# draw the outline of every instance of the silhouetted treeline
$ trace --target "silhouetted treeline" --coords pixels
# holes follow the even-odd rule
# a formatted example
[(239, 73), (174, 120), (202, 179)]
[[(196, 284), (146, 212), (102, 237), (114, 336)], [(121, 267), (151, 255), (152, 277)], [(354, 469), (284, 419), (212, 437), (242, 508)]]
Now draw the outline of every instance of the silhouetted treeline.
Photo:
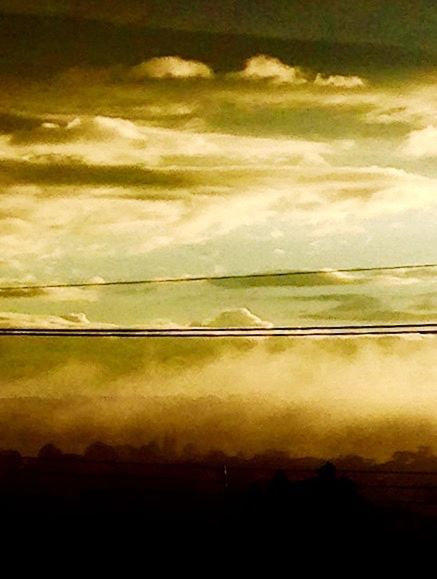
[[(112, 445), (99, 441), (94, 442), (84, 449), (82, 454), (65, 453), (62, 449), (52, 443), (45, 444), (39, 451), (36, 458), (42, 461), (49, 460), (103, 462), (148, 464), (153, 463), (196, 463), (212, 465), (251, 466), (314, 471), (328, 460), (334, 463), (339, 471), (437, 471), (437, 457), (430, 447), (421, 446), (415, 451), (400, 450), (393, 453), (390, 459), (383, 462), (353, 454), (334, 457), (294, 457), (285, 451), (269, 450), (249, 457), (242, 454), (230, 455), (220, 450), (213, 450), (204, 454), (191, 443), (179, 449), (175, 437), (168, 435), (159, 440), (153, 440), (140, 447), (128, 445)], [(17, 450), (0, 450), (0, 464), (19, 464), (23, 457)]]
[(337, 458), (337, 465), (317, 458), (291, 458), (285, 453), (272, 451), (249, 458), (228, 456), (220, 451), (201, 456), (191, 447), (178, 453), (170, 436), (159, 442), (152, 442), (142, 447), (112, 446), (98, 441), (87, 447), (82, 455), (65, 453), (52, 442), (43, 446), (36, 457), (24, 457), (14, 450), (0, 452), (0, 510), (4, 531), (9, 535), (31, 529), (33, 541), (54, 532), (64, 539), (66, 533), (82, 537), (86, 534), (102, 544), (108, 536), (126, 542), (132, 538), (153, 540), (164, 535), (170, 546), (169, 532), (174, 533), (178, 543), (183, 539), (233, 540), (239, 546), (243, 539), (260, 548), (284, 543), (288, 546), (306, 543), (316, 547), (329, 545), (336, 547), (356, 544), (412, 541), (433, 543), (437, 537), (436, 485), (426, 480), (419, 468), (437, 475), (436, 458), (429, 449), (420, 448), (415, 452), (396, 452), (390, 461), (380, 464), (355, 456)]

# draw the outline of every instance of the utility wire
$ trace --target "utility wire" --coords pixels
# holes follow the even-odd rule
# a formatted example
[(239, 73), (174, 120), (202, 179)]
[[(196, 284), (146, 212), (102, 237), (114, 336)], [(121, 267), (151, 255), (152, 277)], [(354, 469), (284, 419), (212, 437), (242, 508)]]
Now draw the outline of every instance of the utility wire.
[(197, 282), (208, 281), (226, 281), (252, 279), (281, 278), (285, 277), (315, 275), (327, 275), (339, 273), (360, 273), (386, 271), (393, 271), (437, 268), (437, 263), (431, 264), (413, 264), (388, 266), (362, 267), (331, 269), (303, 270), (296, 270), (273, 272), (266, 272), (209, 276), (182, 277), (166, 278), (153, 278), (134, 280), (122, 280), (95, 282), (79, 282), (52, 284), (24, 285), (8, 286), (0, 286), (0, 292), (5, 291), (34, 290), (70, 288), (95, 287), (150, 285)]
[(200, 334), (213, 332), (222, 333), (233, 332), (237, 333), (264, 332), (296, 332), (319, 331), (335, 331), (348, 330), (352, 331), (369, 330), (387, 330), (391, 331), (408, 329), (433, 329), (437, 331), (437, 322), (421, 323), (415, 323), (405, 324), (380, 324), (328, 325), (306, 326), (278, 326), (222, 327), (207, 326), (195, 327), (174, 327), (170, 328), (156, 327), (123, 327), (119, 326), (107, 327), (97, 327), (43, 328), (18, 327), (0, 328), (0, 332), (5, 331), (17, 332), (24, 331), (30, 331), (43, 332), (54, 331), (62, 333), (77, 332), (77, 331), (84, 332), (92, 331), (94, 333), (108, 334), (116, 332), (121, 333), (198, 333)]
[[(412, 324), (391, 324), (319, 326), (292, 326), (254, 327), (227, 327), (223, 328), (203, 327), (177, 328), (132, 328), (128, 327), (98, 328), (28, 328), (18, 327), (0, 328), (0, 336), (30, 336), (51, 337), (66, 336), (89, 337), (149, 337), (162, 338), (166, 337), (181, 338), (201, 337), (206, 338), (233, 337), (272, 337), (277, 336), (302, 337), (309, 336), (316, 337), (376, 335), (437, 334), (437, 323), (414, 323)], [(137, 280), (129, 280), (51, 284), (8, 286), (0, 287), (0, 293), (8, 291), (31, 290), (63, 288), (98, 287), (162, 284), (214, 281), (230, 281), (235, 280), (277, 278), (313, 275), (325, 275), (339, 273), (351, 273), (426, 269), (437, 268), (437, 264), (410, 264), (405, 265), (309, 270), (299, 270), (231, 275), (166, 278), (153, 278)]]
[(172, 329), (106, 328), (58, 328), (0, 328), (0, 336), (66, 337), (76, 337), (99, 338), (109, 337), (132, 338), (250, 338), (285, 337), (295, 338), (312, 337), (326, 338), (330, 337), (363, 336), (394, 336), (417, 335), (437, 335), (437, 324), (412, 324), (408, 326), (350, 326), (349, 328), (340, 326), (298, 327), (285, 329), (280, 327), (264, 328), (191, 328)]

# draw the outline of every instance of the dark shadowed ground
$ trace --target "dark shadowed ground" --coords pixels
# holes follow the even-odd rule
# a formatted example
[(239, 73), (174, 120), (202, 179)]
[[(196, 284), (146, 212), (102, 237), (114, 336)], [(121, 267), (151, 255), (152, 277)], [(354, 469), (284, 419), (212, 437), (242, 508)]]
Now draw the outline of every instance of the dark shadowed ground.
[[(46, 445), (37, 457), (27, 458), (14, 451), (4, 451), (1, 456), (0, 504), (3, 524), (3, 538), (34, 544), (70, 544), (72, 538), (84, 545), (94, 544), (98, 548), (115, 543), (121, 549), (140, 543), (151, 549), (190, 545), (197, 548), (204, 543), (219, 552), (223, 545), (239, 550), (246, 544), (268, 552), (280, 548), (284, 556), (294, 548), (337, 549), (392, 547), (408, 546), (408, 550), (432, 544), (437, 537), (437, 478), (436, 459), (423, 448), (416, 453), (396, 453), (392, 461), (380, 465), (357, 457), (338, 458), (339, 470), (332, 463), (313, 458), (291, 459), (272, 453), (246, 460), (215, 453), (204, 459), (156, 461), (156, 447), (150, 444), (137, 451), (136, 463), (127, 459), (127, 451), (96, 443), (88, 448), (84, 455), (66, 455), (52, 445)], [(427, 465), (431, 470), (418, 470)]]

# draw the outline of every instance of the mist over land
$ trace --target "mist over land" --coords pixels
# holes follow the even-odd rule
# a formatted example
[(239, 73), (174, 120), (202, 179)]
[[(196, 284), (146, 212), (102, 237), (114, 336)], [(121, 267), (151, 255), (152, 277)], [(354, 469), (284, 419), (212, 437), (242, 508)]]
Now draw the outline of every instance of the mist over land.
[(433, 386), (436, 378), (433, 363), (435, 339), (372, 338), (305, 340), (282, 339), (250, 340), (130, 340), (126, 343), (118, 339), (101, 340), (2, 338), (2, 358), (9, 361), (2, 370), (1, 431), (2, 448), (16, 448), (25, 454), (34, 454), (49, 440), (69, 452), (79, 452), (96, 440), (115, 445), (129, 444), (137, 446), (172, 436), (180, 453), (189, 444), (202, 455), (215, 450), (247, 457), (273, 449), (281, 450), (295, 457), (312, 456), (328, 458), (341, 455), (356, 454), (385, 461), (397, 450), (415, 450), (420, 446), (436, 447), (435, 421), (437, 409)]

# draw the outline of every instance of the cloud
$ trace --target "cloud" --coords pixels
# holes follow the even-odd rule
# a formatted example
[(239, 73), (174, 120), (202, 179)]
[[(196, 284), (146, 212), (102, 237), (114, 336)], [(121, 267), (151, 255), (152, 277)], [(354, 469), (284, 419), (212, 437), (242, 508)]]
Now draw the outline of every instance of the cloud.
[[(79, 187), (87, 185), (98, 187), (109, 186), (126, 188), (151, 186), (171, 190), (192, 185), (195, 179), (181, 171), (168, 171), (156, 169), (149, 169), (136, 165), (114, 164), (110, 165), (102, 164), (89, 164), (68, 156), (56, 155), (43, 156), (33, 161), (9, 160), (2, 160), (2, 173), (0, 180), (6, 183), (65, 186), (69, 185)], [(170, 198), (170, 193), (166, 198)], [(155, 196), (151, 193), (151, 197)]]
[(360, 88), (364, 87), (366, 83), (361, 77), (357, 76), (353, 76), (333, 75), (325, 76), (319, 73), (316, 77), (314, 83), (317, 86), (349, 89)]
[(214, 319), (198, 324), (196, 323), (190, 324), (194, 327), (198, 326), (201, 327), (222, 328), (231, 327), (252, 327), (267, 328), (272, 327), (273, 324), (260, 318), (254, 314), (247, 308), (246, 307), (222, 311)]
[(243, 278), (245, 279), (213, 280), (209, 281), (210, 284), (227, 289), (237, 289), (263, 287), (305, 287), (342, 286), (362, 282), (350, 274), (344, 273), (331, 272), (327, 269), (326, 273), (312, 273), (301, 275), (286, 274), (279, 276), (272, 275), (268, 276)]
[(97, 116), (93, 117), (78, 117), (64, 124), (59, 124), (55, 122), (45, 122), (36, 127), (32, 126), (28, 130), (18, 131), (14, 132), (10, 140), (11, 145), (29, 145), (42, 143), (55, 145), (76, 142), (99, 141), (103, 143), (108, 141), (119, 140), (133, 140), (140, 139), (142, 135), (134, 123), (125, 119)]
[(84, 313), (70, 313), (63, 316), (32, 314), (9, 312), (0, 312), (0, 328), (41, 328), (46, 329), (67, 328), (85, 328), (91, 325), (94, 327), (113, 327), (111, 324), (91, 323)]
[(159, 57), (150, 59), (135, 66), (129, 70), (128, 79), (135, 81), (141, 81), (148, 78), (153, 79), (211, 79), (214, 75), (212, 69), (205, 64), (201, 62), (193, 60), (186, 60), (177, 56), (168, 56), (164, 57)]
[[(274, 57), (266, 55), (257, 55), (247, 60), (244, 69), (239, 72), (229, 74), (227, 78), (231, 78), (256, 81), (265, 80), (277, 85), (304, 85), (310, 82), (311, 73), (304, 72), (302, 68), (298, 66), (291, 66)], [(328, 87), (346, 89), (362, 88), (366, 85), (366, 81), (362, 78), (358, 76), (330, 75), (325, 75), (317, 73), (313, 82), (314, 85), (320, 87)]]
[(286, 138), (271, 138), (220, 133), (189, 129), (184, 130), (163, 128), (143, 123), (135, 123), (124, 118), (97, 117), (78, 117), (63, 123), (44, 123), (38, 127), (24, 131), (15, 131), (0, 147), (4, 153), (4, 157), (23, 160), (24, 152), (27, 160), (49, 159), (52, 155), (57, 164), (60, 155), (91, 164), (105, 164), (114, 163), (121, 164), (155, 165), (159, 164), (187, 166), (187, 162), (204, 166), (206, 161), (211, 165), (218, 166), (226, 161), (234, 166), (239, 164), (252, 165), (262, 162), (272, 162), (276, 165), (293, 162), (326, 163), (324, 156), (332, 153), (335, 147), (323, 141)]
[[(94, 255), (93, 244), (98, 241), (102, 252), (112, 252), (123, 245), (122, 254), (137, 255), (165, 247), (172, 247), (209, 241), (244, 227), (290, 220), (299, 227), (305, 227), (308, 235), (327, 236), (357, 223), (356, 215), (368, 219), (382, 215), (400, 214), (411, 209), (435, 206), (435, 180), (392, 169), (349, 167), (338, 168), (306, 165), (272, 167), (265, 163), (256, 165), (251, 158), (244, 164), (247, 147), (237, 152), (237, 143), (256, 143), (267, 154), (266, 143), (251, 138), (233, 141), (223, 140), (229, 159), (194, 158), (198, 166), (190, 166), (191, 159), (179, 159), (180, 168), (123, 166), (87, 165), (71, 161), (64, 164), (23, 162), (22, 173), (18, 162), (4, 161), (3, 193), (0, 197), (0, 212), (3, 256), (8, 259), (22, 255), (50, 255), (55, 248), (65, 256), (71, 243), (78, 245), (90, 244), (87, 255)], [(230, 152), (235, 147), (235, 158), (242, 164), (233, 166)], [(273, 279), (272, 284), (290, 284), (286, 278), (279, 282)], [(59, 232), (63, 239), (72, 241), (59, 243)]]
[(341, 304), (333, 308), (327, 309), (319, 313), (314, 313), (304, 316), (308, 318), (322, 322), (332, 321), (330, 320), (365, 322), (369, 324), (382, 323), (388, 324), (403, 323), (409, 323), (413, 324), (422, 322), (425, 323), (431, 320), (437, 320), (437, 311), (429, 312), (410, 311), (391, 308), (389, 307), (377, 309), (375, 302), (375, 307), (369, 307), (362, 309), (356, 309), (353, 307), (345, 307)]
[(376, 87), (375, 90), (351, 91), (348, 95), (357, 97), (360, 95), (368, 100), (368, 106), (363, 109), (365, 122), (372, 124), (387, 125), (391, 127), (386, 129), (388, 135), (402, 132), (402, 138), (407, 127), (415, 133), (434, 126), (437, 112), (436, 81), (434, 74), (428, 76), (424, 75), (419, 78), (412, 78), (406, 83), (399, 83), (392, 87)]
[[(393, 292), (388, 300), (384, 293), (380, 292), (375, 296), (375, 290), (381, 284), (393, 286), (394, 285), (408, 284), (408, 279), (402, 275), (386, 276), (377, 272), (375, 274), (363, 273), (361, 283), (366, 285), (360, 294), (347, 292), (343, 293), (329, 293), (322, 295), (308, 295), (290, 296), (290, 299), (309, 304), (305, 308), (304, 318), (332, 324), (332, 320), (352, 322), (364, 322), (369, 324), (382, 323), (426, 323), (437, 319), (437, 310), (436, 305), (432, 300), (414, 293), (401, 293), (397, 295)], [(329, 303), (329, 308), (321, 307)]]
[(240, 72), (230, 74), (228, 78), (238, 78), (255, 81), (266, 80), (276, 84), (285, 84), (300, 85), (309, 82), (303, 71), (298, 67), (289, 66), (278, 59), (267, 55), (259, 55), (251, 58), (246, 61), (244, 69)]
[(48, 292), (44, 289), (36, 288), (22, 289), (18, 287), (10, 289), (2, 289), (0, 286), (0, 298), (30, 298), (46, 296)]
[[(357, 117), (372, 107), (379, 94), (381, 110), (395, 97), (384, 88), (349, 91), (319, 90), (310, 81), (299, 91), (285, 84), (274, 88), (271, 83), (222, 82), (199, 83), (194, 94), (180, 83), (155, 83), (145, 86), (112, 84), (107, 87), (77, 87), (72, 103), (53, 101), (35, 103), (36, 115), (23, 109), (24, 116), (38, 119), (38, 123), (12, 124), (10, 137), (0, 136), (0, 156), (2, 164), (0, 207), (2, 255), (17, 256), (24, 253), (54, 257), (54, 251), (72, 255), (74, 245), (89, 246), (89, 259), (96, 257), (93, 247), (99, 246), (99, 254), (137, 255), (163, 248), (210, 242), (245, 227), (262, 228), (267, 222), (287, 224), (285, 240), (279, 248), (289, 254), (288, 240), (295, 235), (331, 238), (341, 231), (362, 240), (372, 229), (372, 219), (406, 212), (436, 207), (435, 178), (413, 173), (414, 168), (399, 169), (406, 158), (397, 156), (396, 143), (388, 138), (382, 162), (399, 168), (376, 167), (383, 145), (373, 140), (339, 141), (317, 130), (321, 127), (314, 115), (322, 116), (324, 125), (334, 125), (345, 109)], [(168, 107), (170, 113), (190, 114), (194, 106), (205, 124), (201, 129), (157, 126)], [(265, 100), (265, 110), (240, 104), (240, 96), (251, 98), (259, 94), (266, 98), (288, 97), (297, 114), (290, 120), (285, 104), (279, 108)], [(295, 138), (299, 118), (308, 128), (311, 139)], [(251, 119), (266, 116), (263, 132)], [(144, 109), (148, 115), (157, 112), (157, 119), (145, 121), (141, 114)], [(321, 102), (320, 109), (305, 109), (308, 102)], [(101, 100), (93, 100), (97, 90), (102, 90)], [(94, 115), (92, 110), (106, 111)], [(325, 263), (334, 263), (327, 256)]]
[(370, 124), (381, 125), (408, 125), (412, 122), (420, 120), (420, 115), (412, 113), (406, 106), (399, 105), (401, 106), (385, 107), (376, 107), (365, 114), (365, 121)]
[(58, 288), (20, 287), (20, 283), (10, 279), (7, 286), (17, 285), (9, 289), (0, 287), (0, 299), (26, 299), (37, 298), (42, 299), (46, 302), (94, 302), (98, 301), (99, 297), (95, 288), (91, 287), (78, 288), (72, 287)]
[(30, 115), (22, 114), (11, 112), (0, 112), (0, 134), (7, 134), (22, 130), (31, 130), (41, 125), (42, 121), (39, 117)]
[(425, 128), (413, 131), (409, 135), (404, 145), (403, 150), (407, 155), (418, 158), (432, 158), (437, 157), (437, 127), (430, 125)]

